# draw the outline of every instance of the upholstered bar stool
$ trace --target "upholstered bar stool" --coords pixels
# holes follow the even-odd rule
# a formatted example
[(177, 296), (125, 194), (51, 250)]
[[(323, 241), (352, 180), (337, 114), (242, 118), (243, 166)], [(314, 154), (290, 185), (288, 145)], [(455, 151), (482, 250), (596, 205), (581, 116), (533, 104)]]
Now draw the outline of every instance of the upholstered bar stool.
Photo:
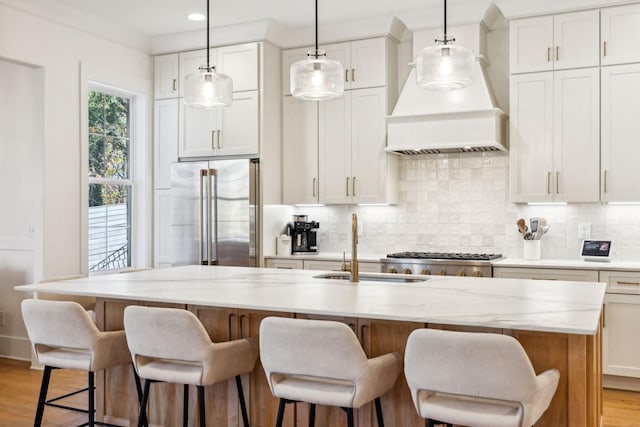
[(366, 356), (354, 332), (345, 324), (333, 321), (314, 320), (268, 317), (260, 323), (260, 356), (272, 394), (280, 399), (276, 427), (282, 427), (285, 403), (296, 402), (306, 402), (311, 404), (309, 422), (310, 427), (314, 425), (315, 405), (324, 405), (340, 407), (346, 410), (348, 427), (354, 427), (353, 410), (375, 400), (378, 427), (384, 427), (380, 397), (392, 388), (401, 370), (402, 359), (398, 353), (390, 353), (370, 359)]
[[(44, 292), (37, 292), (37, 299), (64, 301), (73, 301), (79, 303), (88, 313), (95, 323), (96, 316), (95, 311), (96, 300), (95, 297), (76, 295), (56, 294)], [(52, 283), (67, 280), (71, 280), (83, 278), (86, 276), (78, 275), (68, 275), (66, 276), (60, 276), (50, 277), (40, 280), (39, 283)]]
[[(51, 406), (86, 413), (88, 413), (88, 426), (101, 425), (110, 426), (110, 424), (95, 421), (94, 372), (125, 364), (131, 364), (131, 356), (128, 350), (124, 331), (101, 332), (81, 305), (72, 301), (57, 301), (28, 299), (22, 301), (22, 313), (29, 337), (38, 362), (45, 366), (34, 424), (36, 427), (41, 425), (45, 406)], [(88, 388), (70, 393), (47, 401), (47, 392), (52, 370), (62, 368), (88, 371)], [(88, 391), (88, 410), (66, 406), (55, 402), (83, 391)], [(140, 381), (133, 371), (139, 398), (141, 394)]]
[(408, 339), (405, 355), (405, 374), (417, 412), (423, 418), (442, 420), (448, 423), (477, 427), (530, 427), (542, 416), (547, 409), (555, 393), (559, 379), (559, 373), (555, 368), (536, 375), (529, 359), (519, 342), (511, 336), (497, 334), (458, 332), (429, 329), (420, 329), (412, 332)]
[(134, 306), (127, 306), (124, 312), (124, 322), (127, 339), (136, 370), (141, 378), (145, 379), (140, 415), (140, 421), (145, 419), (145, 412), (151, 382), (165, 382), (184, 385), (183, 424), (186, 427), (188, 422), (188, 385), (196, 385), (198, 393), (200, 426), (204, 427), (206, 423), (205, 414), (204, 387), (235, 377), (244, 426), (248, 427), (249, 423), (240, 375), (248, 373), (253, 369), (258, 357), (258, 347), (256, 339), (239, 339), (227, 342), (214, 343), (197, 317), (191, 312), (181, 309)]

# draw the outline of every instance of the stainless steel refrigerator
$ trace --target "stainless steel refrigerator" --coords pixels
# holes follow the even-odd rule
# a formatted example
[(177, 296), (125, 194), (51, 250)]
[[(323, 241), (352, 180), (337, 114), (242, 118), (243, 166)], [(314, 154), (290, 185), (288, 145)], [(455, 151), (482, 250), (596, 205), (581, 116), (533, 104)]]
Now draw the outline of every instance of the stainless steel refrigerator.
[(258, 214), (259, 164), (258, 159), (234, 159), (196, 162), (181, 162), (172, 164), (171, 177), (171, 241), (173, 265), (186, 265), (199, 264), (206, 265), (259, 266), (259, 218)]

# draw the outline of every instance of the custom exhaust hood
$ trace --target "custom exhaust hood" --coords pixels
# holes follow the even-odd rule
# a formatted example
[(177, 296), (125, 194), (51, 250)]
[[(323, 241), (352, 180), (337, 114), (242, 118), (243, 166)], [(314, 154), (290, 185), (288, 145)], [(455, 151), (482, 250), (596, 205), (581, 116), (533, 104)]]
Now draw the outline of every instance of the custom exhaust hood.
[[(475, 81), (471, 86), (461, 89), (449, 91), (436, 91), (420, 88), (416, 82), (415, 68), (412, 68), (391, 116), (387, 116), (387, 152), (403, 155), (503, 151), (507, 150), (507, 115), (499, 108), (485, 69), (486, 61), (481, 55), (475, 65)], [(486, 29), (481, 23), (459, 27), (451, 32), (462, 45), (480, 53), (485, 52), (486, 36)], [(414, 54), (423, 47), (432, 43), (434, 31), (414, 32)]]

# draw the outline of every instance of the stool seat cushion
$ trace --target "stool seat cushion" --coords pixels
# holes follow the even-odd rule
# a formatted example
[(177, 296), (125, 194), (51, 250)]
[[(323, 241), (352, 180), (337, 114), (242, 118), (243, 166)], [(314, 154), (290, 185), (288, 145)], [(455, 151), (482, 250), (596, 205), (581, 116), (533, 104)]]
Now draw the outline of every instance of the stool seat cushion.
[(35, 300), (30, 299), (22, 301), (22, 308), (23, 316), (33, 348), (39, 363), (53, 367), (96, 371), (113, 367), (122, 364), (131, 363), (131, 358), (128, 348), (124, 331), (115, 331), (101, 332), (81, 305), (75, 302), (69, 301)]

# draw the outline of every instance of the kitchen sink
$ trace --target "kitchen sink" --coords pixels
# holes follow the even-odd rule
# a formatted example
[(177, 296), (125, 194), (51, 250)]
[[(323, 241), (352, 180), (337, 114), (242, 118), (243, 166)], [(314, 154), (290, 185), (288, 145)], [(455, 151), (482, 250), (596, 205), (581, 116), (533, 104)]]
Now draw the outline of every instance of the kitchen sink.
[[(425, 282), (428, 278), (418, 278), (404, 277), (407, 275), (399, 276), (393, 276), (383, 275), (364, 273), (359, 273), (359, 281), (394, 282), (414, 283), (421, 282)], [(323, 279), (342, 280), (349, 281), (351, 277), (349, 272), (339, 273), (330, 273), (313, 276), (315, 278)]]

